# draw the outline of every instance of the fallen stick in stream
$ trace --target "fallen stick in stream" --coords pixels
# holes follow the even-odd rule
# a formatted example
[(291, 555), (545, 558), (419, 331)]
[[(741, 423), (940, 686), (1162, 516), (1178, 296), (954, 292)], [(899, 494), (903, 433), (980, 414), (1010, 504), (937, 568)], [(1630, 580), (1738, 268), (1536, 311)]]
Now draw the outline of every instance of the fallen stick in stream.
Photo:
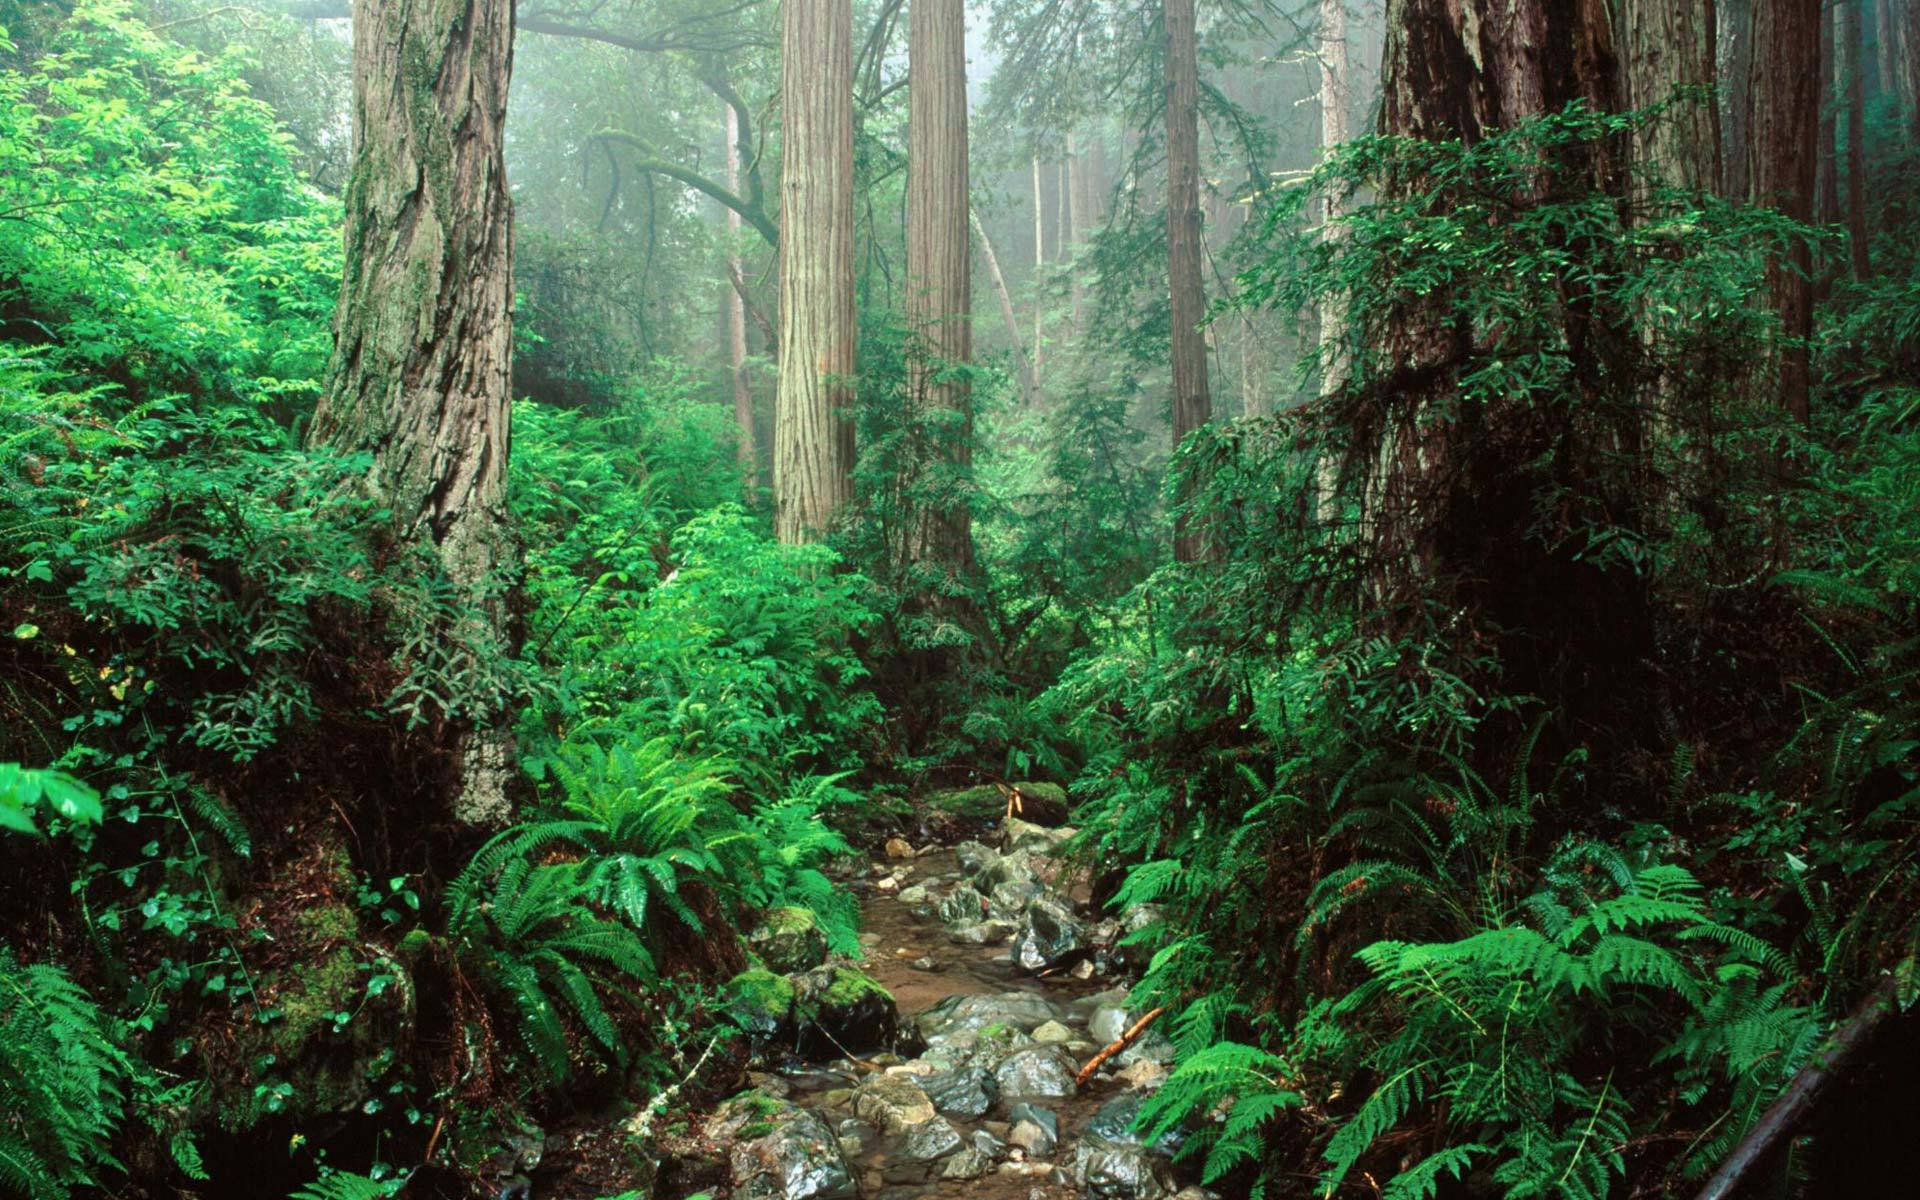
[(1749, 1170), (1768, 1159), (1770, 1150), (1783, 1138), (1789, 1135), (1815, 1104), (1821, 1092), (1888, 1017), (1899, 1011), (1897, 977), (1885, 979), (1834, 1033), (1796, 1075), (1786, 1090), (1763, 1114), (1697, 1195), (1695, 1200), (1725, 1200), (1739, 1190)]
[(1094, 1073), (1113, 1056), (1122, 1052), (1148, 1028), (1150, 1024), (1166, 1011), (1166, 1006), (1162, 1005), (1154, 1008), (1145, 1014), (1110, 1044), (1099, 1052), (1083, 1066), (1076, 1076), (1076, 1086), (1083, 1086)]

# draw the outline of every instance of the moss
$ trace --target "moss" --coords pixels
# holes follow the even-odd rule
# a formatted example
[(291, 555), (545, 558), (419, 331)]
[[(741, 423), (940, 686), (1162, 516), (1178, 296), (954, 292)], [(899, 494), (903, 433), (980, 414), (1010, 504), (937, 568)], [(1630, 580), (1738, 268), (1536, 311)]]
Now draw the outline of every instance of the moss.
[(727, 985), (727, 992), (737, 1006), (754, 1014), (771, 1018), (776, 1021), (784, 1020), (793, 1007), (795, 990), (791, 980), (763, 968), (754, 968), (736, 975)]
[[(997, 819), (1007, 811), (1007, 798), (994, 784), (940, 792), (929, 798), (934, 807), (962, 817), (978, 819)], [(1014, 785), (1031, 804), (1064, 810), (1067, 806), (1067, 793), (1061, 785), (1054, 783), (1021, 782)]]
[(817, 918), (811, 910), (796, 906), (782, 906), (767, 910), (764, 918), (767, 929), (776, 934), (804, 934), (818, 928)]
[(864, 973), (850, 968), (835, 968), (831, 983), (818, 998), (824, 1006), (841, 1007), (853, 1005), (870, 995), (877, 995), (891, 1004), (893, 1000), (891, 993)]

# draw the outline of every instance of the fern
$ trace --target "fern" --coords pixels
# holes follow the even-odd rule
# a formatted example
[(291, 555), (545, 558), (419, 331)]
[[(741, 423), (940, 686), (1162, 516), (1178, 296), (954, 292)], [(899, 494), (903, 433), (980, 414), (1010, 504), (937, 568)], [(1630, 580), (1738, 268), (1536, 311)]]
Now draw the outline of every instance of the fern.
[(328, 1169), (318, 1178), (290, 1195), (290, 1200), (384, 1200), (400, 1193), (406, 1181), (404, 1177), (386, 1180), (377, 1180), (369, 1176)]
[(77, 1188), (99, 1186), (101, 1170), (120, 1166), (110, 1151), (110, 1141), (124, 1114), (132, 1063), (116, 1044), (107, 1021), (84, 990), (61, 969), (50, 964), (21, 965), (6, 948), (0, 946), (0, 1114), (0, 1188), (37, 1200), (61, 1200)]
[[(1202, 1157), (1202, 1182), (1209, 1185), (1239, 1165), (1259, 1162), (1263, 1154), (1262, 1133), (1273, 1119), (1302, 1103), (1302, 1097), (1284, 1084), (1285, 1064), (1277, 1055), (1236, 1042), (1217, 1042), (1182, 1060), (1157, 1092), (1142, 1107), (1134, 1126), (1148, 1145), (1179, 1128), (1191, 1130), (1178, 1153), (1181, 1158)], [(1203, 1119), (1224, 1108), (1226, 1120), (1218, 1122)]]

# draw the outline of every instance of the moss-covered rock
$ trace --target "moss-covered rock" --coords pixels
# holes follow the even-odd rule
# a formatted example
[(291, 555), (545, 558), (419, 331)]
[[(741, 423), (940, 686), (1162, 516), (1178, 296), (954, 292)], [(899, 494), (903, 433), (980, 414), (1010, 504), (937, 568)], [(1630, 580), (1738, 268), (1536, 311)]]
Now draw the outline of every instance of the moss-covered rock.
[[(984, 785), (975, 787), (937, 792), (927, 798), (931, 809), (962, 829), (985, 830), (996, 826), (1008, 813), (1010, 796), (997, 785)], [(1067, 822), (1070, 809), (1065, 788), (1053, 783), (1023, 782), (1007, 786), (1019, 796), (1013, 807), (1014, 815), (1035, 825), (1056, 826)]]
[(749, 946), (771, 970), (784, 973), (803, 971), (818, 967), (827, 959), (828, 940), (815, 914), (805, 907), (783, 906), (767, 910), (761, 922), (748, 936)]
[(794, 984), (786, 977), (760, 966), (738, 974), (725, 987), (727, 1010), (757, 1044), (773, 1041), (791, 1028), (796, 994)]
[(822, 967), (795, 977), (796, 1046), (802, 1056), (829, 1057), (891, 1048), (899, 1032), (898, 1010), (892, 994), (864, 973), (848, 966)]

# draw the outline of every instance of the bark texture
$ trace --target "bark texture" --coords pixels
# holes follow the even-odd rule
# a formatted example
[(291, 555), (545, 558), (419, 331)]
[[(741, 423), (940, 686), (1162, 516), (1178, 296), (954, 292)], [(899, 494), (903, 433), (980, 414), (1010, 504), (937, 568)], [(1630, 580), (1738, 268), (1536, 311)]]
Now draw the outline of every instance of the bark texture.
[(851, 14), (850, 0), (785, 0), (782, 4), (782, 220), (780, 244), (780, 356), (774, 444), (775, 530), (782, 542), (808, 542), (823, 535), (848, 497), (854, 445), (851, 405), (855, 347)]
[[(907, 189), (907, 323), (916, 344), (909, 362), (909, 385), (919, 405), (954, 412), (956, 420), (941, 425), (943, 440), (937, 450), (946, 461), (963, 471), (971, 459), (972, 423), (970, 392), (964, 380), (939, 378), (948, 367), (967, 364), (971, 357), (971, 273), (967, 104), (963, 0), (911, 0), (909, 48), (909, 155)], [(916, 557), (956, 572), (969, 570), (972, 560), (970, 509), (963, 496), (933, 504), (920, 514)]]
[(1840, 59), (1838, 67), (1844, 95), (1847, 122), (1845, 144), (1846, 206), (1853, 272), (1856, 279), (1865, 279), (1869, 273), (1864, 140), (1866, 69), (1862, 7), (1867, 0), (1843, 0), (1836, 35)]
[(1722, 163), (1720, 192), (1726, 199), (1737, 202), (1747, 200), (1750, 181), (1751, 98), (1750, 93), (1753, 56), (1753, 0), (1721, 0), (1719, 13), (1720, 53), (1720, 91)]
[[(398, 538), (430, 544), (449, 578), (503, 642), (506, 622), (498, 578), (514, 561), (506, 508), (506, 476), (510, 440), (511, 220), (502, 153), (513, 35), (513, 0), (366, 0), (353, 8), (353, 120), (355, 164), (345, 199), (346, 263), (334, 324), (335, 346), (309, 433), (310, 443), (372, 456), (367, 487), (390, 511)], [(509, 816), (507, 743), (502, 730), (481, 730), (459, 735), (463, 777), (455, 818), (470, 824), (497, 824)]]
[[(747, 346), (744, 292), (745, 280), (737, 248), (743, 221), (737, 210), (726, 208), (726, 226), (730, 249), (726, 268), (729, 278), (724, 300), (726, 316), (729, 374), (737, 439), (737, 459), (747, 494), (751, 496), (757, 489), (757, 455), (753, 403), (747, 375)], [(725, 164), (728, 189), (737, 192), (739, 188), (740, 158), (738, 116), (730, 104), (724, 107)]]
[[(1753, 5), (1753, 50), (1748, 89), (1748, 128), (1751, 140), (1747, 195), (1753, 203), (1770, 206), (1801, 223), (1813, 218), (1816, 186), (1816, 160), (1821, 108), (1819, 53), (1822, 11), (1820, 0), (1769, 0)], [(1804, 423), (1808, 414), (1809, 362), (1805, 340), (1811, 332), (1812, 296), (1809, 247), (1800, 242), (1784, 257), (1768, 265), (1768, 294), (1781, 322), (1785, 341), (1773, 365), (1776, 403), (1794, 419)]]
[(1665, 104), (1670, 108), (1635, 140), (1635, 159), (1648, 172), (1671, 186), (1699, 190), (1716, 189), (1720, 179), (1720, 135), (1718, 114), (1708, 89), (1716, 83), (1717, 15), (1715, 0), (1621, 0), (1622, 101), (1626, 107), (1638, 109)]
[[(1165, 109), (1168, 174), (1167, 231), (1171, 333), (1173, 438), (1175, 446), (1209, 420), (1211, 406), (1205, 341), (1202, 328), (1205, 301), (1202, 276), (1203, 233), (1199, 196), (1197, 41), (1193, 0), (1165, 0)], [(1182, 518), (1176, 525), (1174, 552), (1178, 561), (1196, 561), (1205, 555), (1207, 536), (1200, 524)]]

